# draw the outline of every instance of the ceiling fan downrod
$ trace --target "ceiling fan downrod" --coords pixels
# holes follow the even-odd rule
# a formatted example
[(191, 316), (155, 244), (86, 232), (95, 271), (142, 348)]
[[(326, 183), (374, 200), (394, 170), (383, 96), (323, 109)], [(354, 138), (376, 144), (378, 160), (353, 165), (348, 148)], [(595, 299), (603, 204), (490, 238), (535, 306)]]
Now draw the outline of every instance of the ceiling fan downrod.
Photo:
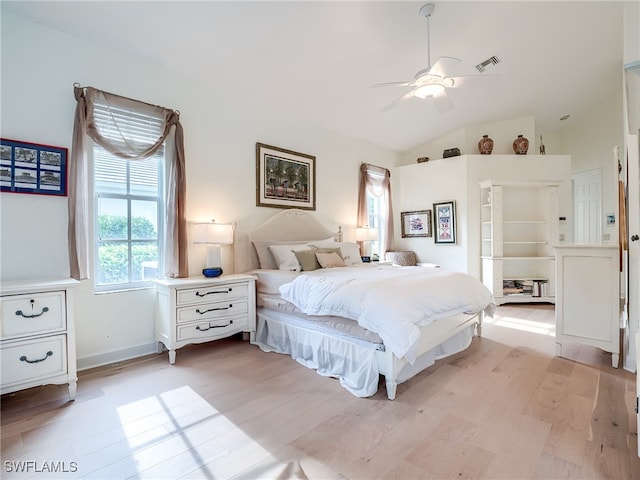
[(427, 3), (422, 6), (419, 11), (419, 15), (426, 17), (427, 21), (427, 70), (431, 67), (430, 42), (430, 24), (429, 20), (435, 8), (435, 5), (431, 3)]

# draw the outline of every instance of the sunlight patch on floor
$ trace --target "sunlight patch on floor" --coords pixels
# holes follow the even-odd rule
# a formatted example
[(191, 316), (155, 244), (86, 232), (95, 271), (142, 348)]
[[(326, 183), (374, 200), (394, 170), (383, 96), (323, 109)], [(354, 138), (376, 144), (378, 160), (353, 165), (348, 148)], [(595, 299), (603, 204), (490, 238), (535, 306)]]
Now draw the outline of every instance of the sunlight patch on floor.
[(519, 330), (537, 334), (555, 337), (555, 324), (548, 323), (509, 317), (507, 316), (497, 316), (493, 318), (485, 318), (483, 323), (491, 324), (496, 326)]
[[(118, 407), (118, 413), (122, 429), (126, 436), (131, 450), (131, 464), (135, 465), (135, 474), (142, 478), (151, 478), (158, 474), (158, 466), (166, 464), (169, 469), (179, 466), (179, 470), (183, 473), (198, 470), (214, 478), (219, 475), (212, 463), (217, 459), (230, 453), (229, 443), (246, 445), (255, 442), (228, 419), (188, 386), (185, 386)], [(256, 445), (257, 460), (269, 456), (269, 452)], [(146, 431), (146, 435), (140, 436)]]

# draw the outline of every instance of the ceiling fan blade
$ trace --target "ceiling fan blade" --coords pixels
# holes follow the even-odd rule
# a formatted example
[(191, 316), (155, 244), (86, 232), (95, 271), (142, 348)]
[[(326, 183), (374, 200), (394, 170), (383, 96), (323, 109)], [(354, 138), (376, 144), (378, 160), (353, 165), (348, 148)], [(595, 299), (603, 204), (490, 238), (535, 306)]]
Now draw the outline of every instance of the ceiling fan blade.
[(446, 93), (447, 92), (442, 92), (441, 94), (437, 95), (432, 98), (435, 108), (441, 113), (446, 113), (454, 108), (454, 104)]
[(452, 77), (447, 77), (444, 82), (447, 88), (455, 88), (459, 87), (463, 85), (474, 85), (489, 86), (494, 85), (496, 81), (502, 75), (496, 74), (481, 74), (479, 75), (464, 75)]
[(429, 70), (429, 74), (438, 76), (442, 77), (446, 77), (447, 72), (462, 61), (458, 58), (446, 56), (440, 56), (434, 63)]
[(381, 83), (372, 85), (372, 87), (376, 87), (397, 86), (413, 86), (415, 85), (415, 81), (406, 81), (402, 82), (393, 82)]
[(413, 96), (413, 91), (411, 91), (402, 96), (385, 106), (381, 111), (387, 111), (393, 108), (403, 101), (407, 100)]

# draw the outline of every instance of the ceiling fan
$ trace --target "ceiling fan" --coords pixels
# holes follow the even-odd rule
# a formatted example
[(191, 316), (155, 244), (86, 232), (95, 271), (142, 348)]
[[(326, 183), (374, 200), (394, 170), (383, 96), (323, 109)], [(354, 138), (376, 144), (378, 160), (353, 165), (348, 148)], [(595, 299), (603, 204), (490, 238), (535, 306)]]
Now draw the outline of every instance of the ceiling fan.
[(384, 107), (382, 111), (390, 110), (398, 104), (413, 97), (421, 99), (432, 99), (436, 108), (442, 113), (453, 108), (453, 104), (447, 95), (447, 89), (460, 87), (468, 77), (479, 77), (479, 75), (447, 76), (447, 71), (460, 62), (460, 59), (448, 56), (441, 56), (431, 65), (429, 21), (436, 6), (430, 2), (420, 7), (419, 14), (427, 18), (427, 67), (418, 71), (415, 75), (413, 80), (409, 81), (382, 83), (374, 85), (374, 87), (396, 86), (405, 87), (414, 87), (409, 92)]

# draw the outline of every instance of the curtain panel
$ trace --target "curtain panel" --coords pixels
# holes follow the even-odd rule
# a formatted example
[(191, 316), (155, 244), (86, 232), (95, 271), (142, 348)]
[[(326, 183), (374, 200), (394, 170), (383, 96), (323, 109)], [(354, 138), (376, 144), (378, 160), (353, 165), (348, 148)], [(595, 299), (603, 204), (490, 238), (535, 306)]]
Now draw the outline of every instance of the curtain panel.
[(391, 198), (390, 170), (370, 164), (362, 163), (360, 168), (357, 223), (357, 227), (365, 227), (369, 226), (368, 218), (367, 197), (367, 193), (382, 199), (382, 209), (381, 216), (384, 220), (384, 228), (381, 233), (380, 244), (382, 258), (387, 251), (393, 250), (393, 218)]
[[(81, 280), (89, 278), (89, 245), (91, 225), (89, 221), (89, 151), (92, 140), (114, 155), (131, 161), (142, 160), (152, 155), (166, 142), (165, 154), (167, 170), (164, 242), (164, 255), (165, 275), (171, 277), (188, 277), (186, 203), (186, 180), (183, 130), (179, 118), (179, 112), (98, 90), (92, 87), (81, 87), (76, 84), (73, 89), (77, 103), (76, 107), (71, 152), (69, 159), (68, 210), (69, 221), (68, 228), (70, 271), (72, 277)], [(105, 138), (96, 126), (94, 118), (94, 107), (95, 103), (115, 108), (164, 119), (161, 137), (147, 141), (121, 136), (117, 138)]]

